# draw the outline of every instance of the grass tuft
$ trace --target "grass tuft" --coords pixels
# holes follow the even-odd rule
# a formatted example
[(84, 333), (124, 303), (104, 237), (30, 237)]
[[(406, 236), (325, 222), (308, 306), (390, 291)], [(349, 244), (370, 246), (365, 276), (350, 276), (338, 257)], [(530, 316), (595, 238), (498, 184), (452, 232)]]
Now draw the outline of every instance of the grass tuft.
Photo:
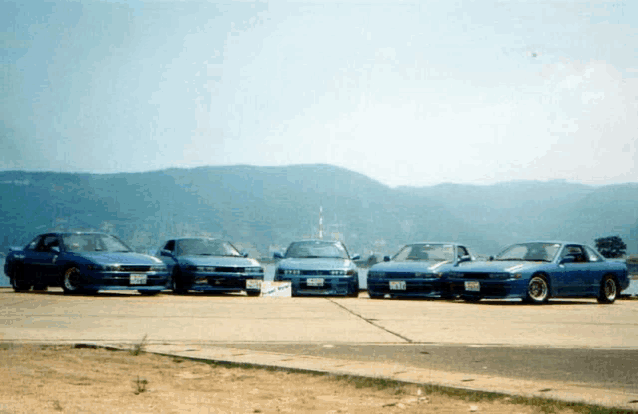
[(138, 376), (137, 375), (137, 379), (134, 382), (134, 395), (138, 395), (146, 391), (146, 388), (148, 384), (147, 380)]
[(132, 349), (130, 350), (130, 354), (134, 356), (136, 356), (140, 355), (140, 353), (144, 352), (147, 345), (147, 334), (145, 334), (141, 341), (136, 344), (134, 344)]

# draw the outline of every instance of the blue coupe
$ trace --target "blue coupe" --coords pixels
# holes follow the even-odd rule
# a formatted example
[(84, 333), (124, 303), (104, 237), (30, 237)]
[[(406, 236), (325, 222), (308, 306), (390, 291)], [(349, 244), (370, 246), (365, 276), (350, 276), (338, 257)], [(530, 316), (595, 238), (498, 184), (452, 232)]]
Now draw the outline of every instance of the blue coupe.
[(306, 295), (341, 295), (353, 297), (358, 297), (359, 291), (358, 273), (356, 265), (353, 261), (359, 259), (358, 255), (351, 257), (343, 243), (339, 241), (311, 240), (292, 242), (283, 256), (279, 253), (274, 253), (274, 258), (281, 259), (277, 266), (274, 277), (274, 281), (291, 281), (291, 292), (293, 296)]
[(367, 275), (367, 286), (369, 297), (375, 299), (389, 295), (393, 297), (450, 297), (448, 288), (443, 277), (444, 272), (454, 269), (462, 263), (471, 261), (472, 257), (466, 247), (453, 243), (438, 243), (424, 242), (406, 245), (395, 255), (391, 258), (387, 256), (384, 258), (385, 262), (379, 263), (370, 268)]
[(166, 266), (159, 260), (151, 256), (134, 252), (115, 236), (102, 233), (88, 232), (58, 232), (39, 235), (22, 249), (12, 249), (6, 259), (4, 270), (16, 292), (27, 291), (31, 289), (42, 290), (50, 286), (61, 286), (65, 293), (94, 293), (100, 290), (136, 290), (140, 293), (149, 295), (156, 294), (167, 288), (169, 280)]
[(626, 263), (606, 260), (590, 246), (576, 243), (545, 241), (536, 241), (511, 245), (489, 261), (472, 263), (460, 269), (452, 269), (446, 275), (449, 281), (451, 292), (458, 295), (465, 301), (475, 302), (485, 298), (519, 298), (526, 302), (538, 304), (547, 302), (552, 297), (596, 297), (599, 303), (609, 304), (614, 302), (620, 292), (628, 287), (629, 281)]
[(244, 291), (250, 296), (258, 296), (261, 292), (261, 287), (264, 276), (264, 269), (257, 260), (248, 258), (246, 254), (240, 253), (231, 243), (218, 239), (200, 237), (198, 238), (182, 238), (169, 240), (165, 243), (160, 251), (160, 258), (167, 264), (171, 278), (171, 287), (174, 292), (180, 294), (185, 293), (189, 290), (215, 292), (239, 292)]

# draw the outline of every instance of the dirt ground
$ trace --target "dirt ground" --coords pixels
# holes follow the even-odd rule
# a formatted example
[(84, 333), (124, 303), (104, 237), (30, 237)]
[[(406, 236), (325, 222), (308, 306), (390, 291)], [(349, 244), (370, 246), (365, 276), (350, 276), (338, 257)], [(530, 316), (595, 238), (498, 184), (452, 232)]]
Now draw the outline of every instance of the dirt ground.
[(591, 412), (587, 407), (541, 402), (525, 402), (521, 399), (483, 394), (429, 389), (423, 386), (399, 384), (380, 380), (370, 380), (215, 364), (135, 352), (65, 346), (0, 344), (0, 414), (15, 413), (365, 413), (464, 413), (472, 412), (493, 413), (558, 413)]

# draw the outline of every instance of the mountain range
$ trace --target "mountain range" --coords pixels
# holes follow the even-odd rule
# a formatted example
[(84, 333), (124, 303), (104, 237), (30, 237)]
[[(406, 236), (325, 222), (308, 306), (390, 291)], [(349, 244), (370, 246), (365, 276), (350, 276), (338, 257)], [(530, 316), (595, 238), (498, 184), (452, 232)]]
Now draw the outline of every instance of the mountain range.
[(445, 184), (423, 187), (390, 187), (361, 174), (332, 165), (298, 165), (282, 167), (261, 167), (240, 165), (175, 169), (138, 173), (99, 174), (14, 171), (0, 171), (0, 251), (5, 252), (9, 246), (22, 246), (39, 233), (51, 230), (96, 230), (114, 233), (138, 251), (154, 252), (166, 238), (187, 235), (203, 235), (228, 239), (255, 257), (271, 257), (273, 251), (281, 251), (293, 240), (318, 236), (322, 229), (324, 238), (341, 238), (351, 251), (364, 255), (393, 253), (403, 244), (415, 241), (455, 241), (466, 243), (475, 254), (490, 255), (511, 243), (533, 239), (572, 240), (593, 245), (595, 238), (616, 235), (624, 239), (630, 254), (638, 251), (638, 183), (601, 186), (591, 186), (563, 181), (512, 181), (489, 185)]

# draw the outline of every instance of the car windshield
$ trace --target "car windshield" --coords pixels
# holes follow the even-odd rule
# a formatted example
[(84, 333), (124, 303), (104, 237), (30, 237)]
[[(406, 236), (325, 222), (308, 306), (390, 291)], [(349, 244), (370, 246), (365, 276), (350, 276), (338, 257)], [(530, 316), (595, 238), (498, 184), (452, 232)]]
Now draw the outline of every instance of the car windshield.
[(540, 261), (551, 262), (554, 258), (560, 248), (560, 244), (554, 243), (532, 242), (534, 243), (525, 243), (513, 245), (509, 247), (497, 255), (494, 260), (509, 261)]
[(403, 247), (392, 259), (394, 261), (434, 261), (438, 262), (445, 261), (454, 261), (454, 246), (449, 244), (432, 244), (422, 243), (420, 244), (414, 244)]
[(337, 242), (331, 242), (314, 241), (310, 242), (296, 242), (291, 244), (287, 250), (285, 257), (288, 258), (332, 258), (349, 259), (348, 253), (342, 244)]
[(207, 256), (241, 256), (238, 250), (231, 244), (225, 241), (214, 239), (184, 239), (176, 241), (175, 254), (179, 256), (206, 255)]
[(115, 237), (107, 234), (98, 234), (89, 233), (85, 234), (70, 234), (62, 236), (64, 245), (68, 251), (77, 252), (130, 252), (131, 249)]

